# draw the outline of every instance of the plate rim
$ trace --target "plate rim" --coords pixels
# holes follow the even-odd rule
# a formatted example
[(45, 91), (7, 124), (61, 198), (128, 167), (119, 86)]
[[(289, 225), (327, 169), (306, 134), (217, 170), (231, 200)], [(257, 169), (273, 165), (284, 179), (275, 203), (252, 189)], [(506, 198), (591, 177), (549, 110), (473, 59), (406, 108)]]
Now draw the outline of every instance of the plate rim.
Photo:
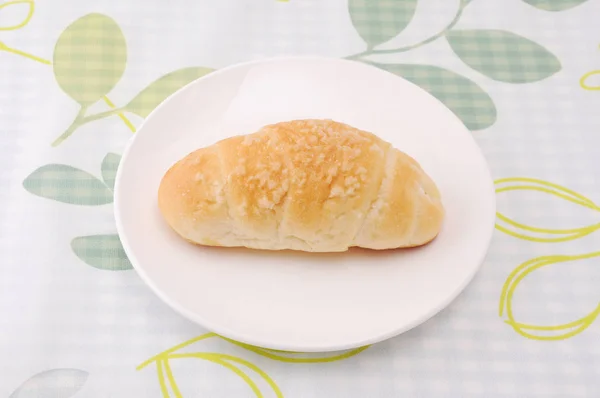
[[(487, 256), (492, 242), (495, 225), (497, 207), (494, 182), (489, 164), (481, 148), (462, 120), (442, 102), (426, 90), (406, 79), (368, 63), (342, 58), (314, 55), (302, 55), (298, 56), (277, 56), (235, 63), (214, 71), (188, 83), (168, 96), (156, 107), (145, 118), (136, 132), (127, 142), (122, 154), (115, 178), (114, 191), (113, 211), (118, 236), (125, 252), (134, 269), (143, 281), (157, 297), (178, 314), (197, 325), (221, 336), (238, 342), (257, 347), (276, 350), (311, 353), (340, 351), (354, 349), (378, 343), (400, 335), (425, 323), (445, 309), (461, 295), (479, 272)], [(215, 325), (193, 312), (187, 310), (171, 299), (158, 288), (140, 265), (130, 245), (121, 220), (121, 204), (120, 196), (123, 171), (123, 165), (136, 141), (147, 124), (153, 117), (155, 113), (160, 112), (163, 107), (182, 91), (201, 81), (237, 68), (282, 61), (300, 61), (306, 60), (347, 63), (354, 63), (386, 73), (416, 87), (450, 112), (455, 119), (460, 123), (472, 141), (485, 167), (485, 173), (490, 183), (488, 192), (491, 206), (493, 210), (490, 215), (488, 233), (476, 266), (460, 286), (456, 288), (452, 294), (415, 320), (391, 331), (358, 341), (339, 344), (313, 345), (307, 346), (288, 344), (272, 344), (259, 338), (249, 337), (221, 326)]]

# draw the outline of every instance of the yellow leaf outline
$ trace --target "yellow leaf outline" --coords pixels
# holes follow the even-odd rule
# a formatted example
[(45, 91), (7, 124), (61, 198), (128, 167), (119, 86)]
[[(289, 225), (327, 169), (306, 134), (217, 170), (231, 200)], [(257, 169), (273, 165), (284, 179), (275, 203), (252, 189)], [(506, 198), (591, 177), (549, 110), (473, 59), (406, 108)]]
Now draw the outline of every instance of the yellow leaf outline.
[(233, 371), (249, 385), (258, 398), (262, 398), (263, 396), (260, 390), (249, 376), (229, 362), (233, 362), (244, 366), (250, 369), (259, 375), (271, 388), (278, 398), (282, 398), (283, 394), (277, 385), (270, 376), (257, 366), (248, 361), (242, 359), (238, 357), (226, 354), (205, 352), (197, 352), (195, 353), (187, 353), (177, 354), (175, 353), (168, 355), (168, 359), (185, 358), (194, 358), (208, 360), (212, 362), (217, 363), (226, 367)]
[(208, 352), (176, 353), (181, 349), (197, 342), (211, 338), (217, 337), (235, 345), (267, 358), (288, 363), (323, 363), (341, 360), (354, 356), (370, 347), (365, 346), (328, 357), (314, 358), (297, 358), (284, 356), (287, 354), (293, 354), (298, 352), (290, 352), (257, 347), (242, 343), (223, 337), (211, 332), (193, 338), (175, 346), (148, 359), (136, 367), (138, 371), (153, 363), (156, 363), (158, 378), (163, 397), (170, 398), (167, 380), (176, 398), (181, 396), (177, 383), (169, 365), (169, 360), (191, 358), (207, 360), (225, 367), (232, 371), (248, 384), (258, 398), (264, 397), (258, 387), (251, 378), (234, 364), (245, 366), (260, 376), (271, 388), (277, 397), (283, 397), (282, 392), (270, 376), (257, 366), (248, 361), (232, 355)]
[(173, 375), (171, 367), (170, 367), (168, 359), (164, 359), (161, 361), (167, 375), (167, 377), (171, 386), (171, 388), (176, 398), (182, 398), (182, 395), (180, 391)]
[(580, 78), (579, 83), (581, 87), (585, 90), (594, 91), (600, 90), (600, 86), (588, 86), (586, 82), (587, 79), (592, 76), (596, 74), (600, 74), (600, 70), (594, 70), (585, 74)]
[(163, 361), (161, 360), (156, 362), (157, 372), (159, 383), (163, 397), (168, 397), (170, 396), (166, 385), (165, 380), (163, 368)]
[[(526, 338), (543, 341), (563, 340), (574, 336), (582, 332), (590, 326), (600, 314), (600, 304), (592, 311), (584, 317), (568, 323), (556, 325), (549, 325), (543, 326), (517, 322), (514, 317), (512, 306), (513, 294), (520, 282), (534, 271), (543, 267), (553, 264), (588, 259), (600, 256), (600, 251), (579, 255), (562, 255), (542, 256), (526, 261), (514, 269), (508, 277), (502, 289), (499, 304), (499, 316), (503, 317), (505, 311), (508, 319), (504, 321), (509, 325), (519, 334)], [(552, 335), (536, 335), (528, 331), (559, 332), (566, 331), (560, 334)]]
[(593, 70), (583, 75), (580, 79), (579, 83), (580, 85), (583, 89), (593, 91), (600, 90), (600, 86), (588, 86), (586, 82), (587, 79), (592, 76), (598, 74), (600, 74), (600, 70)]
[(33, 16), (35, 7), (34, 0), (16, 0), (7, 2), (3, 3), (0, 3), (0, 11), (4, 8), (12, 5), (21, 4), (29, 4), (29, 10), (27, 15), (23, 21), (16, 25), (5, 27), (0, 26), (0, 31), (7, 31), (16, 30), (21, 28), (27, 25)]
[(303, 358), (289, 357), (281, 354), (299, 354), (299, 352), (295, 352), (275, 350), (267, 349), (250, 345), (232, 340), (223, 337), (223, 339), (233, 344), (267, 358), (283, 362), (292, 363), (323, 363), (332, 362), (349, 358), (356, 355), (370, 347), (369, 345), (350, 350), (342, 353), (327, 357), (311, 358)]
[[(526, 225), (513, 220), (500, 212), (496, 213), (499, 222), (495, 223), (497, 229), (507, 234), (520, 239), (544, 243), (563, 242), (577, 239), (590, 234), (600, 229), (600, 223), (590, 225), (578, 228), (566, 229), (558, 229), (540, 228)], [(533, 190), (550, 194), (568, 201), (588, 208), (600, 212), (600, 207), (590, 199), (567, 188), (553, 183), (538, 179), (518, 177), (499, 179), (495, 181), (496, 189), (497, 194), (504, 192), (519, 190)], [(557, 237), (536, 236), (536, 234), (557, 235), (561, 235)], [(509, 227), (502, 225), (503, 223)]]
[(135, 369), (140, 370), (154, 362), (156, 363), (158, 379), (162, 394), (164, 398), (170, 398), (167, 379), (176, 398), (181, 398), (182, 396), (175, 379), (169, 364), (169, 360), (174, 359), (191, 358), (207, 360), (225, 367), (230, 370), (239, 377), (251, 388), (255, 395), (259, 398), (264, 396), (254, 381), (244, 372), (233, 364), (231, 362), (237, 363), (245, 366), (255, 372), (265, 380), (273, 390), (277, 397), (283, 397), (281, 391), (275, 382), (263, 371), (255, 365), (249, 362), (237, 357), (229, 355), (216, 353), (187, 353), (177, 354), (176, 351), (199, 341), (214, 337), (221, 337), (214, 333), (206, 333), (177, 345), (143, 362)]

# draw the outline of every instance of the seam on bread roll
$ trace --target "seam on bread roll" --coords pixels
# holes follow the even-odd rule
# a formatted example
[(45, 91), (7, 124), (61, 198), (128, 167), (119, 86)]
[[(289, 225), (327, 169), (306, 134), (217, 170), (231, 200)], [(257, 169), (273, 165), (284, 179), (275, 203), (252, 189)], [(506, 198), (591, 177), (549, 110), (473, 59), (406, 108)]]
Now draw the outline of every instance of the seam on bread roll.
[(380, 199), (384, 184), (389, 183), (385, 181), (390, 180), (390, 173), (393, 173), (394, 169), (390, 162), (395, 160), (395, 157), (392, 156), (392, 152), (396, 150), (390, 145), (387, 149), (384, 156), (384, 166), (383, 177), (382, 177), (377, 190), (374, 195), (371, 199), (369, 204), (363, 214), (362, 218), (362, 222), (360, 226), (357, 230), (350, 244), (351, 247), (356, 246), (357, 238), (362, 232), (364, 227), (368, 224), (369, 216), (375, 211), (377, 201)]
[[(414, 182), (415, 187), (412, 191), (412, 200), (414, 204), (414, 207), (412, 215), (412, 221), (409, 234), (408, 241), (408, 246), (415, 246), (415, 237), (418, 225), (418, 221), (420, 213), (423, 208), (423, 198), (421, 194), (422, 189), (421, 185), (418, 180)], [(415, 174), (419, 175), (418, 169), (412, 164), (410, 164), (409, 167)]]
[(394, 179), (396, 171), (395, 164), (398, 156), (395, 148), (390, 147), (386, 155), (384, 174), (376, 198), (373, 202), (366, 216), (360, 231), (355, 237), (353, 242), (353, 246), (364, 247), (370, 248), (367, 242), (370, 240), (369, 233), (373, 228), (373, 224), (382, 208), (385, 200), (384, 194), (391, 189)]
[(228, 223), (230, 227), (230, 231), (226, 232), (225, 236), (219, 238), (219, 240), (226, 241), (228, 240), (230, 234), (235, 234), (237, 228), (233, 213), (230, 205), (229, 205), (231, 193), (230, 192), (229, 176), (225, 171), (225, 166), (224, 164), (225, 158), (222, 153), (222, 148), (221, 141), (215, 144), (217, 148), (216, 149), (219, 156), (219, 161), (222, 184), (223, 184), (222, 188), (224, 192), (226, 211), (227, 216), (228, 214)]

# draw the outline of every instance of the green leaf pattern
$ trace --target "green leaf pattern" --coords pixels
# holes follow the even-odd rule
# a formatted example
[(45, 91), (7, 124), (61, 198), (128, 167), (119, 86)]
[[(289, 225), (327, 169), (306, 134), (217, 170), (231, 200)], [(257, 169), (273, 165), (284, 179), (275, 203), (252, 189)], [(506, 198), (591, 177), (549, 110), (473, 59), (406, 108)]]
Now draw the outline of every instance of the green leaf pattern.
[(113, 193), (104, 183), (94, 176), (82, 170), (67, 165), (59, 164), (49, 164), (39, 168), (32, 173), (24, 180), (23, 185), (26, 190), (35, 195), (60, 202), (77, 205), (94, 206), (107, 204), (113, 202)]
[(395, 37), (407, 27), (416, 12), (417, 0), (349, 0), (348, 6), (351, 19), (354, 26), (358, 33), (367, 44), (369, 48), (379, 45)]
[[(107, 204), (113, 202), (113, 192), (116, 174), (122, 156), (109, 152), (104, 158), (101, 165), (102, 181), (86, 172), (68, 165), (56, 164), (51, 164), (40, 167), (28, 176), (23, 183), (24, 188), (35, 195), (48, 199), (70, 204), (91, 206)], [(74, 253), (87, 264), (100, 269), (116, 271), (132, 269), (132, 267), (123, 249), (118, 235), (98, 235), (79, 237), (72, 240), (71, 246)]]
[(104, 158), (102, 162), (101, 167), (102, 177), (105, 184), (112, 190), (114, 190), (114, 186), (117, 170), (122, 156), (112, 153), (108, 153)]
[(455, 30), (447, 33), (447, 39), (451, 47), (460, 59), (472, 68), (494, 80), (510, 83), (528, 83), (538, 81), (550, 77), (561, 69), (560, 61), (555, 56), (542, 46), (526, 38), (510, 32), (499, 30)]
[(107, 235), (98, 235), (78, 237), (72, 240), (71, 247), (76, 256), (89, 265), (102, 270), (119, 271), (132, 269), (132, 266), (125, 253), (118, 235), (113, 234)]
[(438, 99), (457, 115), (470, 130), (480, 130), (490, 126), (496, 121), (496, 109), (494, 103), (487, 93), (480, 88), (476, 83), (462, 76), (450, 71), (436, 66), (426, 65), (394, 64), (374, 64), (378, 67), (402, 77), (421, 87)]

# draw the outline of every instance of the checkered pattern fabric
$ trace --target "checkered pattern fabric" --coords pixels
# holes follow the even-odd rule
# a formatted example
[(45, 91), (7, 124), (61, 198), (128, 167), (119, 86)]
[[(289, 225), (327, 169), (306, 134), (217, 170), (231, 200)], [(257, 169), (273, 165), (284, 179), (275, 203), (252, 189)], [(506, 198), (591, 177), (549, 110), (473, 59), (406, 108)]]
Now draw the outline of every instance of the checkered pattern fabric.
[(78, 205), (101, 205), (113, 202), (112, 191), (101, 181), (89, 173), (67, 165), (57, 164), (50, 164), (39, 168), (32, 173), (22, 182), (25, 189), (34, 194), (42, 197), (49, 198), (62, 202)]
[(349, 0), (349, 7), (352, 20), (360, 35), (369, 46), (374, 46), (390, 40), (399, 34), (409, 23), (416, 9), (417, 0), (404, 0), (400, 1), (390, 0)]
[(82, 105), (92, 104), (110, 91), (119, 80), (124, 71), (127, 60), (125, 39), (118, 25), (111, 19), (97, 13), (93, 13), (84, 17), (67, 27), (57, 42), (54, 50), (53, 67), (57, 82), (66, 93)]
[(436, 66), (428, 65), (393, 64), (378, 64), (383, 68), (405, 78), (423, 88), (440, 100), (449, 108), (462, 119), (463, 123), (470, 129), (477, 130), (484, 128), (493, 124), (496, 119), (496, 109), (488, 94), (470, 80), (450, 71)]
[(560, 70), (560, 63), (558, 59), (541, 46), (523, 37), (510, 32), (498, 30), (457, 30), (448, 33), (447, 38), (449, 43), (456, 54), (467, 64), (474, 69), (496, 80), (511, 83), (522, 83), (536, 81), (551, 75)]

